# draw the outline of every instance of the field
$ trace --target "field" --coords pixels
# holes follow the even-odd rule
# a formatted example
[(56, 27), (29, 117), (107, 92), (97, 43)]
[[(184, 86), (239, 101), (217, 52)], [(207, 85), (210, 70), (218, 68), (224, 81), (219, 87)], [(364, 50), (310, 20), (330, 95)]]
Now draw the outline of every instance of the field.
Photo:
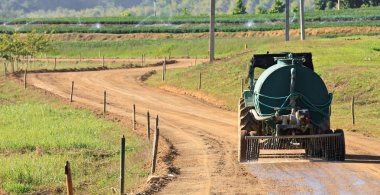
[(111, 186), (118, 188), (120, 140), (122, 134), (126, 134), (127, 144), (127, 169), (126, 174), (129, 178), (126, 183), (126, 188), (129, 190), (138, 186), (143, 178), (147, 175), (147, 171), (144, 167), (146, 151), (146, 146), (143, 141), (121, 124), (114, 123), (98, 118), (90, 111), (81, 109), (76, 109), (66, 105), (62, 105), (59, 100), (38, 93), (31, 90), (24, 91), (21, 86), (13, 81), (4, 81), (3, 76), (0, 80), (0, 125), (0, 156), (1, 160), (0, 175), (0, 189), (12, 194), (37, 193), (63, 193), (65, 189), (64, 163), (68, 160), (71, 164), (76, 192), (82, 194), (111, 193)]
[[(294, 41), (287, 43), (279, 42), (275, 39), (269, 38), (263, 38), (255, 44), (256, 47), (246, 54), (238, 55), (229, 59), (214, 63), (185, 69), (168, 71), (167, 75), (167, 79), (165, 83), (161, 82), (161, 75), (157, 74), (148, 81), (150, 85), (158, 87), (167, 86), (174, 86), (178, 88), (192, 91), (194, 93), (198, 93), (198, 80), (199, 72), (202, 72), (202, 93), (223, 100), (223, 104), (229, 109), (236, 110), (236, 103), (240, 95), (241, 78), (245, 78), (247, 74), (247, 64), (253, 53), (265, 53), (269, 51), (272, 53), (285, 51), (298, 52), (312, 52), (316, 71), (326, 82), (330, 91), (334, 93), (332, 125), (336, 127), (359, 131), (375, 136), (380, 136), (380, 132), (377, 128), (377, 119), (380, 115), (379, 108), (380, 95), (379, 88), (379, 81), (377, 77), (380, 73), (377, 66), (380, 60), (379, 46), (380, 42), (380, 37), (367, 37), (344, 37), (332, 39), (310, 39), (304, 42), (298, 41)], [(356, 107), (358, 115), (356, 126), (351, 126), (350, 104), (352, 95), (356, 97)]]
[[(22, 33), (26, 33), (34, 30), (38, 32), (57, 33), (102, 33), (119, 34), (142, 33), (195, 33), (208, 32), (208, 28), (207, 24), (209, 20), (208, 16), (195, 16), (157, 17), (132, 17), (109, 17), (99, 18), (95, 17), (83, 18), (61, 18), (31, 19), (23, 18), (14, 20), (2, 19), (4, 25), (0, 27), (0, 32), (5, 33), (10, 33), (16, 31)], [(378, 13), (380, 9), (376, 7), (371, 8), (355, 9), (350, 9), (338, 11), (312, 11), (306, 12), (305, 18), (306, 24), (306, 28), (337, 27), (349, 26), (353, 27), (370, 26), (380, 26)], [(283, 14), (254, 14), (252, 15), (243, 15), (239, 16), (223, 15), (217, 16), (216, 32), (239, 32), (258, 31), (279, 30), (284, 29)], [(299, 28), (297, 13), (292, 15), (290, 29), (295, 29)]]

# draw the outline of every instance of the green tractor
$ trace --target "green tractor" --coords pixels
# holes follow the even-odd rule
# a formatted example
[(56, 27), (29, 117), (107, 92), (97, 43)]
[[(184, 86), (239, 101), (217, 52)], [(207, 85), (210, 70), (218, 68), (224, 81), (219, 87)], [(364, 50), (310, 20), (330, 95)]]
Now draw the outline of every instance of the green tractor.
[[(292, 157), (289, 151), (298, 151), (297, 157), (342, 161), (345, 159), (345, 150), (344, 133), (340, 128), (334, 131), (330, 129), (331, 104), (333, 96), (329, 93), (325, 84), (318, 74), (315, 73), (311, 53), (282, 53), (278, 54), (261, 54), (253, 56), (249, 70), (249, 89), (243, 92), (238, 106), (238, 140), (238, 159), (240, 162), (255, 161), (262, 157), (272, 157), (282, 155)], [(256, 80), (254, 77), (256, 68), (264, 69), (264, 71)], [(278, 152), (265, 154), (261, 151), (272, 151)]]

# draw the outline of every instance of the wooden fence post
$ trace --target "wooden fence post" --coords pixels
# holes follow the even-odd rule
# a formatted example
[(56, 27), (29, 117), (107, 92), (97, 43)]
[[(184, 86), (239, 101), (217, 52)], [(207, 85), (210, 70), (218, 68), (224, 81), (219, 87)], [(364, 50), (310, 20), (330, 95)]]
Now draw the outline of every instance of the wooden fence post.
[(152, 176), (155, 173), (156, 167), (157, 153), (159, 137), (159, 130), (158, 123), (159, 119), (157, 114), (156, 121), (156, 125), (154, 141), (153, 148), (152, 166), (151, 171)]
[(167, 67), (167, 60), (165, 56), (164, 61), (164, 67), (165, 75), (166, 77)]
[(102, 59), (102, 67), (105, 68), (105, 58), (103, 54)]
[(248, 45), (246, 43), (245, 45), (245, 50), (249, 49), (248, 48)]
[(124, 181), (125, 165), (125, 137), (124, 134), (121, 140), (121, 151), (120, 168), (120, 194), (123, 195), (124, 195)]
[(25, 69), (24, 76), (24, 89), (28, 88), (27, 87), (27, 69)]
[(144, 54), (142, 54), (141, 59), (141, 66), (144, 66)]
[(241, 79), (241, 91), (243, 94), (244, 88), (244, 79)]
[(104, 105), (103, 114), (105, 117), (106, 113), (106, 106), (107, 102), (106, 97), (107, 93), (106, 95), (106, 89), (104, 92)]
[(136, 130), (136, 106), (137, 105), (133, 104), (133, 130)]
[(163, 63), (162, 72), (162, 80), (165, 81), (166, 71), (166, 56)]
[(83, 61), (82, 60), (82, 54), (80, 52), (79, 57), (79, 62)]
[(147, 115), (147, 135), (149, 142), (150, 140), (150, 114), (148, 110)]
[(70, 96), (70, 102), (73, 102), (73, 98), (74, 86), (74, 81), (72, 81), (71, 91)]
[(70, 165), (68, 161), (66, 161), (65, 168), (66, 181), (67, 193), (69, 195), (73, 195), (73, 188), (72, 183), (71, 170)]
[(202, 86), (202, 74), (200, 71), (199, 76), (199, 81), (198, 90), (200, 90)]
[(4, 63), (4, 76), (6, 80), (7, 78), (7, 65), (5, 61)]
[(56, 70), (57, 60), (57, 58), (55, 58), (54, 61), (54, 70)]
[(195, 58), (195, 68), (197, 65), (197, 55)]
[(355, 99), (353, 95), (352, 98), (351, 106), (352, 120), (352, 124), (355, 125)]

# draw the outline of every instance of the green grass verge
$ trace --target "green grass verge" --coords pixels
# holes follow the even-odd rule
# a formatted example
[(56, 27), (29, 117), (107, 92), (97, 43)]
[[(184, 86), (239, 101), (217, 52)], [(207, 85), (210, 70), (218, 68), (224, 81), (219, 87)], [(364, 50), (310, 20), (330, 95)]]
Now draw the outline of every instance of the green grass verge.
[(65, 189), (64, 165), (66, 160), (70, 161), (72, 170), (75, 189), (77, 194), (107, 194), (112, 193), (112, 187), (118, 189), (120, 140), (122, 134), (126, 135), (127, 142), (126, 189), (135, 188), (149, 172), (144, 167), (147, 145), (123, 126), (98, 118), (91, 111), (75, 109), (69, 106), (63, 105), (53, 98), (44, 96), (30, 90), (25, 91), (17, 84), (9, 80), (5, 82), (3, 78), (0, 78), (0, 158), (1, 162), (0, 171), (0, 190), (13, 194), (34, 193), (44, 193), (48, 194), (63, 193)]
[[(359, 39), (352, 39), (359, 37), (341, 38), (317, 39), (309, 39), (305, 41), (297, 41), (285, 42), (270, 38), (257, 38), (253, 40), (255, 46), (252, 53), (238, 56), (211, 64), (184, 69), (168, 71), (165, 84), (161, 80), (161, 74), (155, 75), (147, 81), (150, 85), (155, 86), (169, 85), (192, 91), (197, 91), (199, 71), (202, 71), (202, 88), (201, 92), (217, 98), (223, 101), (228, 108), (235, 110), (240, 94), (241, 78), (247, 75), (247, 65), (253, 53), (280, 52), (288, 51), (293, 52), (312, 52), (316, 72), (322, 77), (328, 87), (329, 91), (334, 92), (334, 98), (332, 110), (332, 127), (356, 130), (376, 136), (380, 136), (380, 131), (377, 127), (378, 119), (380, 116), (380, 79), (378, 76), (380, 73), (378, 66), (380, 62), (380, 54), (379, 50), (380, 36), (364, 36)], [(352, 95), (356, 97), (356, 109), (357, 117), (355, 126), (351, 125), (350, 103)], [(225, 45), (226, 49), (230, 47), (226, 42)]]

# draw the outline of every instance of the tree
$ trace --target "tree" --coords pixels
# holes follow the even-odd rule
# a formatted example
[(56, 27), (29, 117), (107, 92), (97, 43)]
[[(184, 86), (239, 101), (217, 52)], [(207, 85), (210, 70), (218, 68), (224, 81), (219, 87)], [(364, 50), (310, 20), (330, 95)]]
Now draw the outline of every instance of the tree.
[(318, 10), (325, 10), (327, 5), (327, 0), (315, 0), (315, 9)]
[(284, 12), (285, 8), (285, 4), (281, 1), (283, 0), (275, 0), (274, 4), (272, 6), (269, 11), (269, 13), (280, 13)]
[(49, 48), (49, 43), (44, 34), (38, 34), (34, 31), (23, 37), (16, 32), (10, 35), (6, 34), (1, 34), (0, 39), (0, 57), (4, 59), (12, 64), (12, 73), (15, 69), (15, 63), (18, 64), (22, 57), (33, 56), (37, 55), (39, 53), (47, 51)]
[(262, 5), (257, 5), (255, 9), (255, 13), (258, 14), (267, 14), (268, 12), (266, 8)]
[(294, 4), (293, 5), (291, 8), (292, 13), (296, 13), (296, 15), (299, 11), (299, 7), (296, 3)]
[(190, 16), (191, 14), (191, 13), (188, 8), (183, 8), (181, 12), (181, 15), (184, 16)]
[(246, 8), (243, 3), (242, 0), (237, 0), (235, 7), (232, 13), (234, 15), (242, 14), (246, 14), (247, 12), (246, 13)]

